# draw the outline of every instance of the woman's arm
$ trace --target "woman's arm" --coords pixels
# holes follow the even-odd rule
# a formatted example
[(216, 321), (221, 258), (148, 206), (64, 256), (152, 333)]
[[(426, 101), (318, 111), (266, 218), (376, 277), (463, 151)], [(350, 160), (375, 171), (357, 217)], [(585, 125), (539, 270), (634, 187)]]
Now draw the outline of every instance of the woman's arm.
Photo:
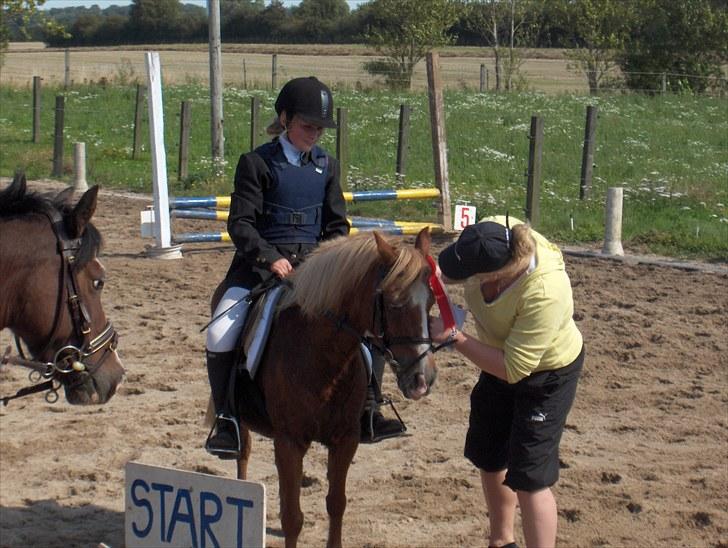
[(231, 197), (230, 213), (227, 224), (228, 231), (239, 253), (252, 265), (268, 270), (272, 264), (283, 257), (274, 246), (267, 242), (259, 233), (257, 224), (262, 217), (263, 205), (263, 191), (270, 177), (269, 170), (260, 156), (254, 153), (241, 155), (238, 163), (235, 176), (235, 187)]

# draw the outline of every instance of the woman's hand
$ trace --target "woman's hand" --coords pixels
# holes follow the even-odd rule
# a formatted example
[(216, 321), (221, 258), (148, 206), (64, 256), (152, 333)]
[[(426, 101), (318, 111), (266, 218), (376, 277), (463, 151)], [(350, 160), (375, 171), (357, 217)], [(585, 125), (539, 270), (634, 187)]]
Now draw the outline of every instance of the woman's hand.
[(277, 276), (282, 279), (288, 276), (293, 270), (291, 263), (285, 258), (281, 258), (272, 263), (269, 270)]

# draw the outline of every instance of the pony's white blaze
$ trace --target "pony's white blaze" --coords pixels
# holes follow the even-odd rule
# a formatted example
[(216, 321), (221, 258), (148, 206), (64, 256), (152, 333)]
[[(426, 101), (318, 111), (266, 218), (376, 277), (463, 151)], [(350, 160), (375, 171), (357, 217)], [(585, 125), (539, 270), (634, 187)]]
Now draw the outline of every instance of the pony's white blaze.
[[(430, 291), (428, 286), (423, 283), (416, 283), (414, 286), (410, 296), (411, 300), (420, 311), (421, 323), (420, 339), (427, 340), (429, 337), (429, 332), (427, 308), (430, 296)], [(417, 346), (417, 352), (421, 354), (426, 352), (430, 349), (430, 344), (422, 343)]]

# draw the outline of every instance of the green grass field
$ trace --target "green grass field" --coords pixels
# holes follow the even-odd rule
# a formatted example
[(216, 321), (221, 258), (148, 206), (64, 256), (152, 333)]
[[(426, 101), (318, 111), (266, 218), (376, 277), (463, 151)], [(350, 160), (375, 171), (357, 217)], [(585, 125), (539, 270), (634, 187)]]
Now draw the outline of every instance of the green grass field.
[[(625, 188), (623, 242), (630, 250), (728, 262), (728, 103), (725, 98), (623, 95), (592, 97), (533, 93), (479, 94), (472, 91), (445, 91), (451, 202), (466, 201), (477, 206), (479, 216), (509, 212), (512, 216), (523, 217), (531, 115), (542, 115), (545, 122), (539, 231), (563, 243), (594, 243), (604, 238), (604, 199), (609, 186)], [(86, 142), (88, 181), (106, 187), (151, 193), (151, 172), (145, 111), (143, 138), (145, 146), (140, 159), (131, 160), (135, 90), (134, 86), (75, 87), (65, 92), (45, 86), (42, 104), (42, 142), (31, 144), (32, 98), (29, 89), (0, 88), (0, 176), (9, 177), (15, 169), (24, 168), (30, 178), (46, 178), (51, 173), (54, 95), (66, 93), (66, 121), (65, 174), (71, 182), (73, 142)], [(434, 186), (427, 94), (372, 91), (335, 90), (337, 106), (348, 108), (350, 154), (349, 189)], [(255, 96), (262, 100), (262, 124), (273, 117), (274, 92), (245, 90), (227, 86), (224, 93), (226, 174), (216, 179), (210, 157), (209, 100), (205, 85), (173, 85), (164, 88), (166, 149), (171, 195), (229, 194), (238, 155), (250, 149), (250, 97)], [(578, 199), (586, 105), (597, 105), (599, 112), (591, 198), (585, 202)], [(431, 201), (354, 204), (350, 213), (417, 220), (435, 219)], [(410, 144), (404, 184), (394, 184), (399, 104), (407, 104), (412, 108)], [(192, 127), (189, 178), (177, 181), (180, 102), (192, 102)], [(324, 135), (323, 147), (335, 151), (335, 132)]]

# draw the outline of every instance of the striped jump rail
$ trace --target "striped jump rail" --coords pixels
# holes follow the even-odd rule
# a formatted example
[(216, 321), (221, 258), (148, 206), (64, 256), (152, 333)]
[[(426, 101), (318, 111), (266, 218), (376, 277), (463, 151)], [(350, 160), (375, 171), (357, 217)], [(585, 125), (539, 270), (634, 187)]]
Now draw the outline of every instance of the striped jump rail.
[[(381, 232), (392, 235), (417, 235), (423, 227), (429, 226), (432, 232), (442, 232), (442, 227), (421, 222), (421, 226), (404, 225), (398, 226), (388, 226), (378, 227), (372, 226), (357, 228), (359, 227), (352, 227), (349, 234), (354, 234), (365, 231), (379, 230)], [(172, 239), (176, 244), (189, 243), (222, 242), (232, 242), (228, 231), (219, 231), (217, 232), (183, 233), (172, 235)]]
[[(380, 228), (384, 229), (393, 228), (416, 228), (420, 229), (426, 226), (430, 226), (432, 233), (443, 233), (443, 227), (435, 223), (431, 223), (419, 221), (404, 221), (362, 217), (354, 216), (348, 219), (350, 226), (356, 228)], [(229, 211), (224, 210), (204, 209), (177, 209), (172, 211), (172, 217), (177, 218), (211, 220), (226, 221), (229, 216)]]
[[(435, 188), (427, 188), (424, 189), (382, 190), (343, 192), (345, 201), (350, 202), (376, 201), (409, 199), (415, 199), (438, 198), (441, 192)], [(230, 207), (230, 196), (208, 196), (204, 197), (169, 197), (169, 209), (212, 208), (222, 209)]]

